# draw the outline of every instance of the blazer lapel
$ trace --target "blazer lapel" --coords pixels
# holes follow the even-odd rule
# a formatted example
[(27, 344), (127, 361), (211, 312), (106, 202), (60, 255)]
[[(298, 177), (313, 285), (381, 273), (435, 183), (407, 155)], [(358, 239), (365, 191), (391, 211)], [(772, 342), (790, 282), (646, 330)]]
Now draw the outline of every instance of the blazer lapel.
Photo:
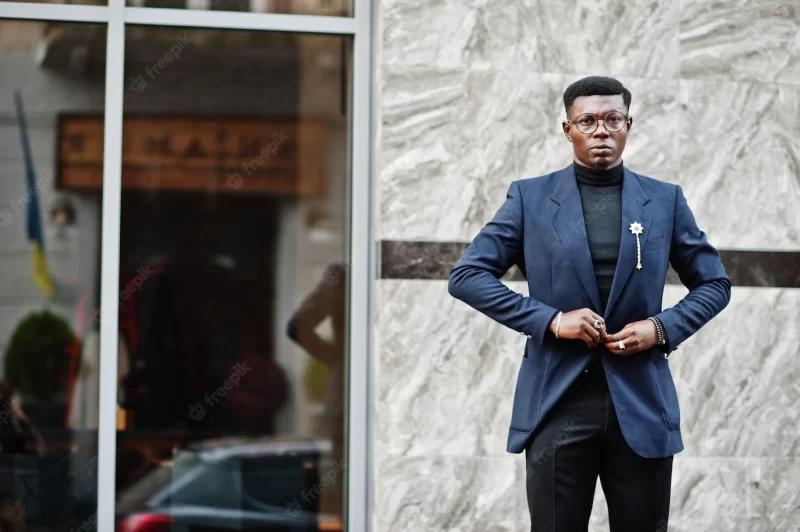
[[(636, 175), (627, 169), (623, 167), (621, 236), (618, 260), (604, 316), (607, 319), (631, 275), (642, 273), (635, 268), (637, 263), (637, 248), (636, 237), (630, 230), (630, 225), (635, 222), (639, 222), (643, 227), (643, 231), (639, 238), (640, 244), (643, 248), (650, 232), (651, 217), (643, 207), (650, 200), (643, 190)], [(642, 267), (648, 267), (644, 263)]]
[(588, 242), (580, 196), (575, 177), (574, 165), (570, 165), (559, 173), (554, 191), (551, 199), (560, 206), (555, 212), (553, 221), (563, 247), (570, 262), (597, 312), (602, 308)]

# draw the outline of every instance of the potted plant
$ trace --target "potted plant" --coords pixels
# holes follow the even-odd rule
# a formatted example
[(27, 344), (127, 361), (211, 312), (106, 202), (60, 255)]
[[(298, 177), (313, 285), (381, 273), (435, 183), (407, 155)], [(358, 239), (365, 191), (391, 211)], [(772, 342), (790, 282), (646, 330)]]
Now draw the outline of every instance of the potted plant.
[(64, 423), (67, 391), (69, 373), (78, 371), (79, 351), (74, 334), (66, 320), (48, 310), (38, 312), (32, 312), (23, 318), (12, 333), (4, 358), (4, 379), (11, 392), (19, 397), (23, 411), (34, 425), (40, 427), (62, 427)]

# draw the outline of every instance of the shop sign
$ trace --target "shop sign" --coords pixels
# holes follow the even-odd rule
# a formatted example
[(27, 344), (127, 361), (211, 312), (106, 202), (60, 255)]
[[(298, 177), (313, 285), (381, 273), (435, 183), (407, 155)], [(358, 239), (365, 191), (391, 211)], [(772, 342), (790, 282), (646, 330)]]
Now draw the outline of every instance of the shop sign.
[[(319, 196), (325, 193), (326, 138), (324, 124), (315, 121), (155, 116), (126, 116), (123, 123), (122, 166), (122, 188), (130, 189), (218, 192), (235, 194), (256, 193), (307, 196)], [(58, 126), (58, 184), (60, 188), (75, 190), (98, 190), (102, 188), (103, 162), (103, 115), (60, 115)]]

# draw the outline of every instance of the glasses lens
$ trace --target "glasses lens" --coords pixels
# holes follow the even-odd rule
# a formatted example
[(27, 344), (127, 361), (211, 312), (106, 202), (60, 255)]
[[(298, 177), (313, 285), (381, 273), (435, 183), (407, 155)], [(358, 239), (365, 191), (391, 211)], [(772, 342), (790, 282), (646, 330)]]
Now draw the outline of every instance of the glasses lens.
[(625, 123), (625, 119), (623, 115), (619, 113), (615, 112), (611, 112), (606, 115), (604, 121), (606, 128), (610, 131), (614, 132), (619, 131), (624, 127)]
[(593, 132), (597, 125), (597, 120), (595, 116), (590, 114), (586, 114), (579, 116), (575, 123), (576, 123), (578, 130), (583, 133), (589, 133)]

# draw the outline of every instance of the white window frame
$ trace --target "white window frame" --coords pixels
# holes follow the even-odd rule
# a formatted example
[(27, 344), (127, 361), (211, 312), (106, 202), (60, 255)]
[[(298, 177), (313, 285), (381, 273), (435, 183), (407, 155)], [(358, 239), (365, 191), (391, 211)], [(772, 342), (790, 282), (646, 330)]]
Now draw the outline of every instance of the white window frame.
[(126, 24), (180, 26), (215, 29), (236, 29), (348, 35), (353, 36), (349, 208), (350, 216), (349, 249), (350, 278), (349, 295), (349, 347), (348, 428), (346, 480), (348, 504), (345, 513), (346, 531), (365, 532), (371, 529), (371, 422), (371, 304), (376, 255), (372, 231), (372, 152), (373, 127), (372, 54), (373, 8), (371, 0), (353, 0), (355, 17), (340, 17), (126, 7), (124, 0), (109, 0), (108, 6), (11, 2), (0, 2), (0, 19), (103, 23), (107, 24), (104, 151), (102, 214), (100, 386), (99, 399), (97, 531), (114, 531), (115, 502), (116, 422), (119, 272), (123, 94), (124, 90), (124, 49)]

